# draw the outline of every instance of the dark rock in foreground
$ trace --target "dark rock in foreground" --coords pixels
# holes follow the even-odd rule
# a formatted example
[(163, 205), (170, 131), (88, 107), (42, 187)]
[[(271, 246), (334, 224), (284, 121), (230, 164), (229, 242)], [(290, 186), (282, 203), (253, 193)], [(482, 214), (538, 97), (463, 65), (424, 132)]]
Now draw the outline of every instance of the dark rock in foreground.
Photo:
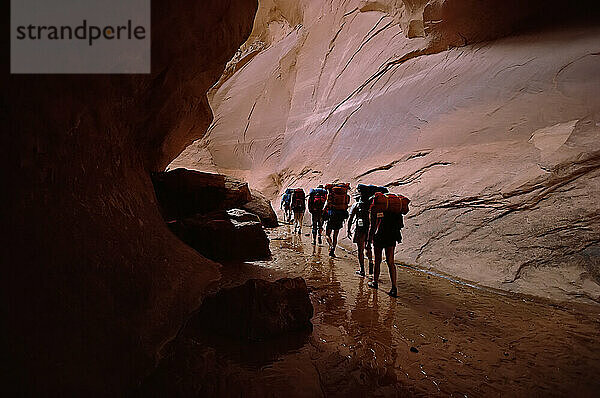
[(271, 254), (269, 247), (269, 241), (263, 229), (259, 217), (243, 210), (237, 209), (218, 211), (203, 215), (199, 214), (177, 221), (170, 222), (169, 227), (180, 239), (206, 257), (216, 261), (234, 261), (261, 260), (270, 258)]
[(260, 192), (255, 190), (251, 190), (251, 201), (243, 205), (241, 208), (250, 212), (257, 215), (261, 220), (264, 227), (269, 228), (274, 228), (278, 226), (278, 220), (276, 214), (271, 205), (270, 201)]
[(206, 327), (220, 334), (251, 341), (269, 339), (289, 332), (305, 330), (311, 327), (310, 319), (313, 315), (313, 308), (308, 293), (307, 286), (303, 278), (286, 278), (273, 282), (257, 279), (248, 280), (245, 284), (229, 289), (223, 289), (213, 296), (207, 297), (191, 323), (197, 322), (198, 327)]
[(218, 210), (237, 208), (253, 200), (247, 183), (224, 175), (202, 172), (180, 168), (170, 171), (153, 174), (153, 182), (158, 201), (161, 207), (163, 217), (168, 221), (192, 216), (196, 214), (204, 214)]

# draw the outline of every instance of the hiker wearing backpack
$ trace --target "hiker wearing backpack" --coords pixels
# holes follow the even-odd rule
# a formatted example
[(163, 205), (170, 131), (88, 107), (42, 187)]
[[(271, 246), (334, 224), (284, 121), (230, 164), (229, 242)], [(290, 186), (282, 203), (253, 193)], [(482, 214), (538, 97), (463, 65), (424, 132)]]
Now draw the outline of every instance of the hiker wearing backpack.
[(322, 233), (324, 209), (327, 199), (327, 192), (321, 184), (315, 189), (311, 189), (308, 199), (308, 209), (311, 215), (313, 245), (316, 245), (317, 239), (320, 245), (322, 242), (321, 235)]
[(377, 192), (388, 193), (387, 188), (370, 185), (358, 184), (357, 188), (358, 194), (355, 198), (356, 200), (350, 211), (350, 217), (348, 223), (348, 237), (352, 237), (352, 226), (355, 224), (353, 243), (357, 244), (358, 252), (358, 257), (360, 269), (355, 272), (359, 275), (365, 277), (365, 269), (364, 265), (365, 249), (369, 263), (369, 274), (373, 274), (373, 264), (371, 244), (368, 239), (368, 235), (370, 222), (370, 198)]
[(373, 266), (372, 251), (370, 243), (368, 242), (369, 218), (369, 203), (363, 200), (360, 195), (355, 196), (356, 201), (350, 211), (347, 233), (348, 237), (352, 237), (352, 227), (354, 223), (355, 225), (353, 241), (357, 246), (358, 252), (358, 258), (360, 269), (355, 272), (361, 276), (365, 276), (365, 269), (364, 264), (365, 248), (369, 264), (369, 274), (373, 274)]
[(284, 219), (287, 223), (291, 222), (291, 198), (293, 190), (289, 187), (282, 196), (280, 207), (284, 212)]
[(370, 213), (371, 211), (371, 226), (368, 239), (373, 241), (375, 259), (373, 280), (367, 285), (377, 290), (382, 258), (382, 252), (385, 251), (386, 261), (388, 268), (392, 285), (391, 289), (388, 294), (393, 297), (397, 297), (397, 272), (394, 260), (394, 254), (396, 243), (400, 243), (402, 239), (401, 230), (404, 226), (403, 221), (403, 217), (408, 211), (408, 205), (410, 200), (401, 195), (376, 193), (371, 200)]
[(291, 203), (290, 207), (294, 215), (294, 233), (301, 234), (303, 219), (306, 208), (305, 194), (303, 188), (296, 188), (292, 193), (291, 199)]
[(326, 203), (327, 218), (326, 237), (330, 248), (329, 255), (335, 258), (335, 250), (337, 243), (339, 232), (349, 215), (347, 211), (350, 199), (348, 192), (350, 188), (350, 184), (343, 184), (329, 184), (324, 187), (328, 190), (327, 205)]

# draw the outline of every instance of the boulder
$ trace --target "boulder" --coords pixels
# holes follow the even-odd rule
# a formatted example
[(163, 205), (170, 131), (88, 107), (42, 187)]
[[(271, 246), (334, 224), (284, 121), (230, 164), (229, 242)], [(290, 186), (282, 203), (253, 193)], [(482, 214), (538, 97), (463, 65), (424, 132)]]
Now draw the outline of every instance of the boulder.
[(244, 204), (241, 208), (258, 216), (262, 222), (263, 226), (267, 228), (274, 228), (278, 226), (278, 221), (277, 216), (275, 212), (272, 207), (271, 202), (260, 192), (255, 190), (251, 190), (251, 199), (248, 203)]
[(269, 259), (271, 253), (269, 247), (269, 241), (263, 228), (259, 217), (241, 209), (233, 209), (225, 211), (216, 211), (205, 215), (197, 214), (187, 218), (167, 223), (171, 229), (180, 239), (206, 257), (216, 261), (240, 261)]
[(207, 297), (204, 301), (198, 312), (191, 321), (191, 327), (209, 328), (215, 332), (237, 338), (253, 341), (262, 340), (276, 337), (286, 333), (306, 330), (310, 330), (311, 326), (310, 320), (313, 315), (313, 307), (309, 297), (306, 283), (303, 278), (284, 278), (274, 282), (258, 279), (252, 279), (241, 285), (233, 288), (220, 290), (216, 295)]
[(168, 221), (185, 218), (197, 214), (204, 214), (215, 211), (239, 207), (253, 200), (247, 183), (224, 175), (179, 168), (171, 171), (154, 173), (152, 178), (157, 198), (160, 204), (163, 216)]

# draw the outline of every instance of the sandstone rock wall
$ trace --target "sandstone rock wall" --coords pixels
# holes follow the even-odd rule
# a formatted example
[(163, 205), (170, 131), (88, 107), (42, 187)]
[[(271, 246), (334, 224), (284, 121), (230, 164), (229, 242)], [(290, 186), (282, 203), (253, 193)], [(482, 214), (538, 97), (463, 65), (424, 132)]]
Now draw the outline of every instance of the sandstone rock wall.
[(185, 150), (172, 166), (216, 170), (241, 177), (274, 199), (288, 186), (314, 187), (318, 183), (336, 180), (380, 184), (411, 197), (412, 210), (406, 219), (405, 240), (397, 250), (398, 260), (424, 267), (429, 267), (494, 287), (563, 299), (599, 302), (600, 215), (598, 211), (600, 162), (600, 31), (593, 2), (528, 1), (412, 0), (366, 1), (362, 0), (294, 1), (261, 1), (253, 32), (210, 95), (215, 118), (205, 137)]
[[(226, 63), (249, 35), (257, 5), (253, 0), (153, 0), (152, 5), (152, 75), (10, 75), (2, 91), (2, 116), (6, 127), (2, 135), (4, 196), (7, 203), (2, 208), (4, 239), (2, 246), (2, 307), (5, 386), (26, 394), (43, 395), (119, 396), (136, 384), (140, 377), (154, 365), (160, 347), (175, 334), (187, 314), (198, 306), (205, 286), (220, 276), (216, 264), (202, 257), (173, 236), (160, 216), (149, 174), (162, 169), (193, 139), (202, 136), (212, 117), (205, 94), (222, 73)], [(3, 73), (8, 73), (8, 57), (3, 57)]]

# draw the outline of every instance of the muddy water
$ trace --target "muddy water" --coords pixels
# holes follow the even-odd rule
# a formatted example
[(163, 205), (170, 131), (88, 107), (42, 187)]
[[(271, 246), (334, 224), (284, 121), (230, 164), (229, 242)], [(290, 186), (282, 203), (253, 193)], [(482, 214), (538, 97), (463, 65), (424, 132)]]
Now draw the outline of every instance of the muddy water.
[(597, 396), (600, 386), (600, 307), (592, 306), (559, 304), (472, 287), (402, 266), (398, 268), (399, 298), (391, 298), (385, 292), (390, 288), (387, 270), (384, 263), (379, 291), (367, 287), (368, 279), (355, 275), (356, 258), (338, 248), (338, 258), (330, 259), (325, 245), (312, 246), (309, 236), (292, 235), (288, 226), (270, 231), (273, 257), (272, 261), (226, 266), (223, 281), (212, 288), (238, 284), (251, 277), (275, 279), (285, 276), (301, 276), (306, 279), (315, 309), (313, 334), (290, 336), (280, 341), (256, 344), (238, 344), (215, 336), (178, 338), (168, 360), (148, 384), (149, 390), (192, 395), (198, 393), (216, 395), (275, 396)]

